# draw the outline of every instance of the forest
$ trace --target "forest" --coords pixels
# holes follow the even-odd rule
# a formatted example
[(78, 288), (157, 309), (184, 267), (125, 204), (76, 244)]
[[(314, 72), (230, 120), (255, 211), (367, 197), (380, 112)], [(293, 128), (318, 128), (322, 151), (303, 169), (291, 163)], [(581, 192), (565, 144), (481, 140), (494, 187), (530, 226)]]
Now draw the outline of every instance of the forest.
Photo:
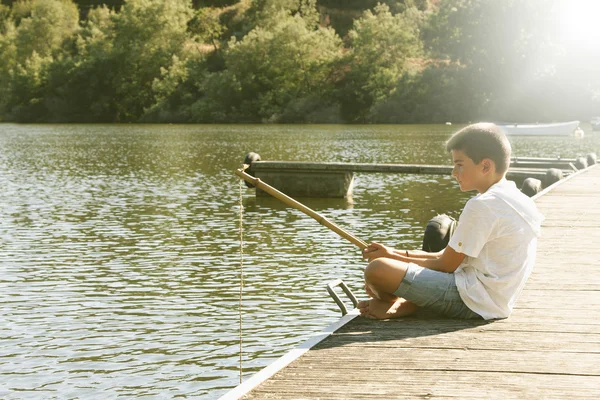
[(0, 122), (163, 123), (432, 123), (481, 121), (544, 122), (579, 119), (584, 121), (600, 114), (600, 30), (594, 29), (600, 8), (586, 9), (587, 2), (560, 0), (227, 0), (117, 0), (113, 1), (23, 0), (0, 3)]

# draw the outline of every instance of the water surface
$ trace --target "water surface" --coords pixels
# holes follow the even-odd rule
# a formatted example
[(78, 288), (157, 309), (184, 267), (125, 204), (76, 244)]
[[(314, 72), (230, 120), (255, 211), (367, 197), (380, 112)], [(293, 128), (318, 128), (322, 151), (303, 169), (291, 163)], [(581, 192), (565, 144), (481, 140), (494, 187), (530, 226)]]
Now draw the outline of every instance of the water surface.
[[(216, 398), (239, 383), (239, 313), (240, 295), (239, 180), (232, 173), (250, 150), (259, 153), (264, 160), (450, 164), (442, 144), (457, 127), (436, 125), (377, 126), (140, 125), (1, 125), (0, 133), (0, 397), (8, 399), (86, 398)], [(244, 379), (339, 318), (339, 312), (324, 288), (327, 282), (341, 277), (359, 294), (363, 264), (358, 249), (306, 216), (271, 198), (255, 198), (253, 191), (244, 187), (242, 195), (244, 229), (242, 325)], [(352, 199), (299, 199), (365, 241), (377, 241), (404, 248), (419, 248), (425, 223), (439, 212), (457, 217), (469, 194), (462, 194), (449, 176), (357, 174)], [(515, 155), (572, 157), (599, 150), (597, 137), (583, 138), (511, 138)]]

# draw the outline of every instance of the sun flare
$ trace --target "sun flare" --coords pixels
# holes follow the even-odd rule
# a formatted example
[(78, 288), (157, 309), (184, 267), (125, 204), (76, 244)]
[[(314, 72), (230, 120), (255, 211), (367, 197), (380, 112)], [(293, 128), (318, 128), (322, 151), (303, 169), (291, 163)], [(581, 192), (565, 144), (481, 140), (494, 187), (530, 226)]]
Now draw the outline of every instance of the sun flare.
[(558, 16), (558, 22), (559, 36), (564, 45), (584, 50), (595, 49), (599, 48), (600, 38), (600, 28), (598, 24), (598, 20), (600, 16), (600, 1), (596, 0), (559, 0), (557, 3), (556, 15)]

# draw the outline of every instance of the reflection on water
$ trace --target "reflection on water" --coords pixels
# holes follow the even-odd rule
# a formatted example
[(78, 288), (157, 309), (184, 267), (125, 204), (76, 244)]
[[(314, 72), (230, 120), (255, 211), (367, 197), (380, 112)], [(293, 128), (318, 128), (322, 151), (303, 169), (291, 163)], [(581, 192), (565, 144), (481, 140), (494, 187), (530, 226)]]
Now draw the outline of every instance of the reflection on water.
[[(237, 178), (232, 174), (248, 151), (255, 151), (267, 160), (449, 164), (443, 145), (454, 126), (327, 126), (0, 125), (0, 330), (0, 398), (53, 398), (176, 397), (215, 398), (239, 382), (239, 297), (240, 269), (238, 227), (239, 195)], [(342, 277), (355, 292), (360, 292), (363, 263), (357, 248), (304, 215), (269, 197), (256, 198), (252, 190), (243, 190), (245, 244), (244, 253), (243, 346), (244, 379), (337, 318), (339, 313), (325, 291), (326, 282)], [(462, 194), (449, 176), (357, 174), (352, 199), (301, 199), (305, 204), (366, 241), (379, 241), (395, 246), (418, 248), (426, 222), (439, 212), (457, 216), (470, 194)], [(574, 156), (598, 149), (598, 140), (590, 135), (582, 141), (569, 138), (511, 138), (515, 154), (522, 156)]]

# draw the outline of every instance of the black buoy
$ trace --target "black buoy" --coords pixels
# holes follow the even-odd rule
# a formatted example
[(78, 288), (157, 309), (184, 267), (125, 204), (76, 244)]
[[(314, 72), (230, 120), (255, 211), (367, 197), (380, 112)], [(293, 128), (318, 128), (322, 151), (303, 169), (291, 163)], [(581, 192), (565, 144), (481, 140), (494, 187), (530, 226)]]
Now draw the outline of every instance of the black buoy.
[(587, 168), (588, 165), (587, 160), (585, 157), (577, 157), (574, 164), (577, 169), (583, 169)]
[(587, 163), (589, 166), (594, 165), (597, 163), (597, 156), (594, 152), (587, 154)]
[(260, 155), (254, 152), (250, 152), (248, 153), (247, 153), (244, 159), (244, 164), (250, 165), (254, 162), (257, 161), (261, 161), (261, 159)]
[(541, 180), (533, 178), (529, 177), (531, 178), (526, 178), (523, 182), (521, 189), (521, 191), (525, 194), (530, 197), (534, 196), (542, 190), (542, 184)]
[(447, 246), (454, 231), (457, 223), (455, 219), (442, 213), (433, 218), (428, 222), (424, 233), (422, 250), (428, 252), (437, 252), (442, 250)]
[[(245, 157), (243, 164), (249, 166), (245, 168), (245, 172), (254, 177), (254, 173), (252, 172), (251, 167), (252, 163), (253, 163), (257, 161), (261, 161), (261, 159), (260, 155), (254, 152), (248, 152)], [(254, 185), (253, 185), (247, 181), (244, 181), (245, 185), (249, 188), (254, 188)]]
[(555, 168), (551, 168), (546, 171), (546, 173), (543, 184), (545, 188), (559, 181), (563, 178), (563, 175), (562, 170)]

